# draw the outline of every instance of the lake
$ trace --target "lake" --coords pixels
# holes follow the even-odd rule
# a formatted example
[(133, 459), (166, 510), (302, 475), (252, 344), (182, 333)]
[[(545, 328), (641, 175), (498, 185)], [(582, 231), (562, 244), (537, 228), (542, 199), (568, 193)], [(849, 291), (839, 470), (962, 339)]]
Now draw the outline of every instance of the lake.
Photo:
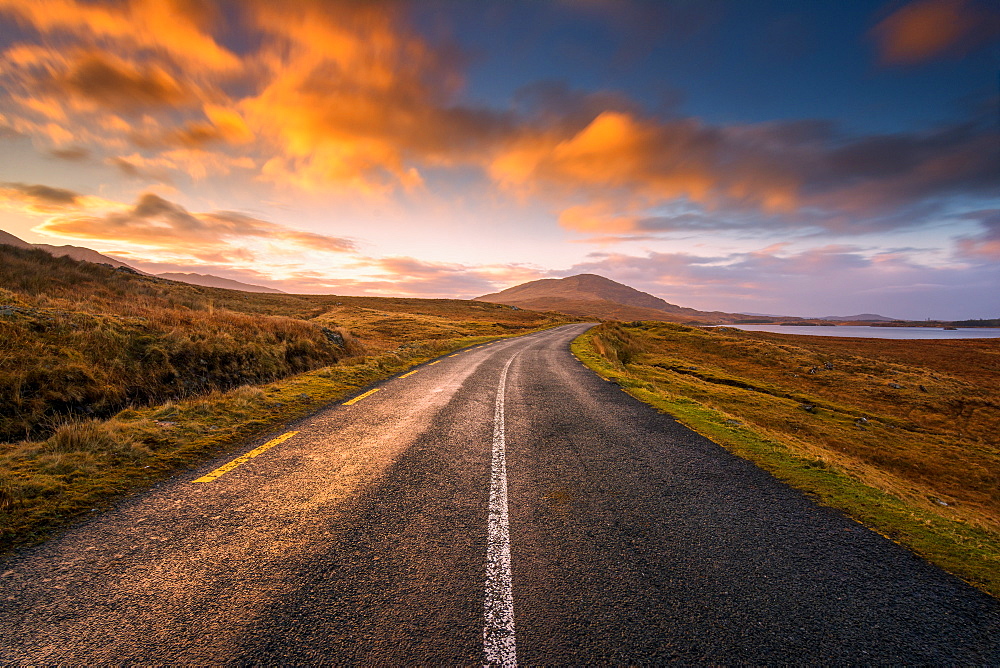
[(948, 339), (993, 338), (1000, 337), (1000, 328), (960, 328), (956, 330), (945, 330), (941, 328), (925, 327), (880, 327), (858, 326), (786, 326), (762, 324), (742, 324), (738, 325), (724, 325), (748, 331), (760, 331), (776, 333), (846, 337), (893, 339)]

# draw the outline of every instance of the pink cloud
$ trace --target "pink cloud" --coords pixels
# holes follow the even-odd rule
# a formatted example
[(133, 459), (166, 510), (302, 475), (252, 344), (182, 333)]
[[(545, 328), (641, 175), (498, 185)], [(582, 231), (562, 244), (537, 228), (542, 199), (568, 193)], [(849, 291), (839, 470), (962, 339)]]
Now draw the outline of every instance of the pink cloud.
[(988, 318), (1000, 315), (1000, 295), (995, 288), (1000, 282), (1000, 268), (994, 263), (971, 268), (954, 266), (934, 266), (920, 262), (913, 251), (901, 250), (877, 253), (854, 246), (827, 246), (795, 252), (782, 247), (718, 256), (701, 256), (685, 253), (651, 253), (641, 256), (618, 254), (593, 254), (590, 260), (573, 266), (559, 274), (597, 273), (640, 289), (679, 305), (700, 309), (804, 316), (845, 315), (862, 312), (874, 312), (893, 317), (921, 319), (928, 317), (949, 319)]

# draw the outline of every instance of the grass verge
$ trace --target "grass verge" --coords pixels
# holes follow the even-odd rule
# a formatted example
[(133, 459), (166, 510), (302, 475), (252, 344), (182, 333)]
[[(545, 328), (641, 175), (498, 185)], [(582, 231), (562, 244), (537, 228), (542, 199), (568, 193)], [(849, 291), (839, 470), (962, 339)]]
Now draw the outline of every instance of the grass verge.
[(447, 353), (511, 336), (470, 336), (414, 343), (392, 352), (358, 358), (263, 385), (244, 387), (164, 404), (123, 410), (108, 420), (67, 421), (45, 440), (0, 445), (0, 555), (16, 547), (38, 543), (52, 532), (110, 504), (220, 454), (244, 449), (248, 440), (267, 434), (355, 393), (359, 389)]
[[(951, 382), (935, 364), (933, 349), (921, 355), (901, 353), (909, 365), (890, 363), (858, 343), (848, 355), (849, 342), (801, 342), (804, 337), (709, 331), (665, 323), (633, 323), (626, 327), (606, 323), (578, 337), (570, 348), (579, 359), (598, 374), (618, 383), (623, 389), (829, 507), (833, 507), (995, 597), (1000, 598), (1000, 536), (995, 523), (995, 484), (997, 451), (988, 426), (993, 415), (981, 405), (955, 434), (943, 432), (941, 413), (952, 409), (952, 400), (943, 390)], [(906, 415), (892, 414), (891, 405), (908, 406), (906, 398), (889, 397), (881, 404), (859, 388), (879, 369), (895, 378), (905, 374), (927, 374), (938, 383), (915, 390), (920, 411), (901, 409)], [(817, 369), (816, 362), (837, 370), (837, 378), (815, 379), (816, 373), (792, 373), (789, 369)], [(934, 467), (918, 465), (920, 459), (944, 461)], [(943, 396), (936, 402), (923, 396), (938, 391)], [(904, 464), (911, 455), (917, 464)], [(868, 447), (873, 441), (885, 447)]]

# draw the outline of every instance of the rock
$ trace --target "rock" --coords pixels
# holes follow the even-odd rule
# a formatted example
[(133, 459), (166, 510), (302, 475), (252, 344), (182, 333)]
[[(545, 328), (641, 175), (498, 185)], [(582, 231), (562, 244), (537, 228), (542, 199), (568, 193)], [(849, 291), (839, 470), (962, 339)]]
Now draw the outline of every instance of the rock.
[(734, 419), (728, 419), (724, 421), (724, 424), (733, 426), (737, 426), (743, 424), (739, 421)]
[(926, 393), (929, 391), (922, 385), (918, 385), (919, 390), (922, 392)]
[(824, 363), (824, 368), (828, 370), (832, 370), (834, 369), (834, 365), (830, 362), (829, 361)]
[(340, 333), (325, 327), (320, 330), (328, 340), (335, 345), (343, 347), (345, 342), (344, 337)]
[[(141, 277), (142, 273), (130, 267), (126, 266), (118, 266), (113, 268), (116, 271), (136, 275)], [(112, 266), (106, 263), (100, 263), (106, 266)]]
[(311, 396), (307, 393), (300, 393), (297, 397), (303, 400), (307, 400), (311, 399)]
[(890, 382), (889, 384), (888, 382), (888, 386), (894, 389), (903, 389), (902, 386), (896, 383)]
[(811, 374), (816, 374), (818, 371), (818, 367), (814, 366), (809, 370), (810, 375)]
[(800, 404), (800, 408), (801, 408), (807, 412), (815, 414), (816, 412), (816, 406), (811, 404)]

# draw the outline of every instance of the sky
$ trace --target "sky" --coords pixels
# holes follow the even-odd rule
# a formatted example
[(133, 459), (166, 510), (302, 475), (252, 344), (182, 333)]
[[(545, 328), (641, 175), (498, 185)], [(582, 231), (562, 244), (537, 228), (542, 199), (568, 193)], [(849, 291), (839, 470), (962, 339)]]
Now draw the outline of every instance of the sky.
[(470, 298), (536, 279), (594, 272), (686, 307), (734, 312), (811, 316), (875, 313), (907, 319), (1000, 318), (1000, 7), (977, 0), (780, 1), (664, 0), (400, 1), (0, 0), (0, 228), (32, 243), (81, 245), (118, 258), (146, 271), (207, 273), (298, 293)]

